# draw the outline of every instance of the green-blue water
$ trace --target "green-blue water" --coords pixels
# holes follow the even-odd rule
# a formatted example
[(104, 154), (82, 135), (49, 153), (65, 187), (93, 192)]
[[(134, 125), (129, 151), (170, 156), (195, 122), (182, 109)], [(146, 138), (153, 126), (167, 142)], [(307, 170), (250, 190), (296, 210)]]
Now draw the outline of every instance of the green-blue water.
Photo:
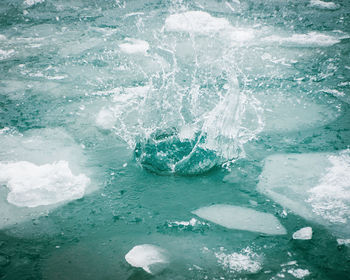
[[(337, 279), (350, 279), (350, 19), (350, 2), (346, 0), (330, 2), (297, 0), (185, 1), (133, 1), (1, 0), (0, 8), (0, 279)], [(198, 208), (221, 204), (238, 206), (269, 214), (278, 220), (287, 234), (270, 234), (249, 230), (255, 223), (254, 216), (246, 220), (247, 230), (241, 230), (237, 224), (231, 228), (194, 214)], [(125, 256), (133, 246), (150, 244), (163, 248), (167, 262), (152, 274), (127, 262)], [(293, 233), (304, 227), (313, 227), (312, 240), (293, 240)], [(222, 219), (227, 213), (219, 212), (214, 214)], [(55, 165), (60, 161), (70, 165)]]

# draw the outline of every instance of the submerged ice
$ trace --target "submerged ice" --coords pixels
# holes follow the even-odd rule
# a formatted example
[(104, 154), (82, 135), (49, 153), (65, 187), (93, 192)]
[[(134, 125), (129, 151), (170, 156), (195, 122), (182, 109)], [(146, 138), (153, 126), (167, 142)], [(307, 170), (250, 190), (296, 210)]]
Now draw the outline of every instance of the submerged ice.
[(191, 212), (199, 217), (217, 224), (230, 229), (234, 229), (243, 230), (262, 233), (276, 235), (286, 234), (286, 230), (280, 223), (276, 217), (271, 214), (267, 213), (259, 212), (253, 209), (236, 206), (228, 205), (218, 205), (220, 204), (201, 208)]

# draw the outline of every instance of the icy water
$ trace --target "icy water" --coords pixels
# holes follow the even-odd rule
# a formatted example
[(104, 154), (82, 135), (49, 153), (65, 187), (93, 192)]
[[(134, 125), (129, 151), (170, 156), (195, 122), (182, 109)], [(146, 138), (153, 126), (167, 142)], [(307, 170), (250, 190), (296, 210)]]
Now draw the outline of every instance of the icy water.
[(350, 2), (346, 0), (327, 2), (319, 0), (133, 1), (1, 0), (0, 8), (0, 279), (350, 279)]

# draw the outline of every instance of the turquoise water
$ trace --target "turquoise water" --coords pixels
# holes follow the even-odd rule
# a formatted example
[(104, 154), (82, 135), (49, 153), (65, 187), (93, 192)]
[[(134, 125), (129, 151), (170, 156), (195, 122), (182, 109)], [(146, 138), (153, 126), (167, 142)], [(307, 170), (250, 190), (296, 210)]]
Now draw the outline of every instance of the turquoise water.
[[(350, 55), (350, 2), (338, 0), (333, 2), (268, 0), (213, 1), (100, 1), (3, 0), (0, 4), (0, 214), (0, 279), (348, 279), (350, 274)], [(151, 243), (162, 251), (162, 263), (145, 269), (145, 258), (135, 265), (124, 257), (134, 246)], [(312, 227), (312, 240), (293, 239), (293, 233), (304, 227)], [(242, 208), (217, 207), (209, 216), (200, 216), (196, 210), (214, 205), (228, 205)], [(254, 229), (260, 218), (254, 216), (256, 212), (263, 213), (260, 230)]]

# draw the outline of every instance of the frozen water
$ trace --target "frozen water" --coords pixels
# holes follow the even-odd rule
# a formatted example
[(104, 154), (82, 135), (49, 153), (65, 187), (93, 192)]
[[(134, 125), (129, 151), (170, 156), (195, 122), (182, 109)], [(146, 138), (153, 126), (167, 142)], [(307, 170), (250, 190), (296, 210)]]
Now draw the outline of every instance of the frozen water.
[(343, 245), (350, 246), (350, 239), (337, 239), (338, 246), (339, 245)]
[[(0, 186), (0, 224), (1, 254), (9, 256), (11, 263), (1, 268), (1, 276), (7, 279), (137, 279), (152, 276), (129, 265), (123, 257), (136, 244), (155, 244), (171, 253), (171, 262), (149, 265), (149, 272), (156, 273), (158, 268), (167, 266), (156, 279), (247, 279), (295, 279), (289, 270), (309, 269), (312, 274), (305, 278), (346, 279), (349, 269), (347, 246), (337, 246), (335, 238), (346, 244), (349, 237), (348, 163), (345, 155), (342, 159), (339, 152), (350, 147), (349, 122), (350, 62), (349, 58), (350, 2), (345, 0), (284, 0), (224, 0), (133, 1), (1, 0), (0, 5), (0, 130), (0, 164), (3, 169), (20, 168), (16, 180), (28, 166), (39, 174), (36, 179), (49, 182), (47, 198), (40, 192), (36, 198), (26, 185), (32, 179), (21, 182), (20, 194), (30, 195), (27, 201), (14, 197), (15, 202), (26, 206), (16, 206), (7, 200), (11, 192), (8, 178)], [(190, 214), (193, 209), (220, 203), (232, 204), (241, 209), (213, 208), (212, 221)], [(314, 231), (312, 242), (291, 240), (293, 232), (311, 224)], [(76, 197), (80, 196), (79, 173), (92, 181), (86, 185), (83, 198), (71, 202), (68, 187), (70, 183)], [(276, 161), (271, 168), (262, 165), (265, 158)], [(65, 183), (60, 190), (55, 178)], [(64, 199), (56, 204), (42, 205), (59, 199)], [(277, 153), (284, 154), (279, 162)], [(90, 193), (98, 185), (99, 191)]]
[(130, 38), (126, 38), (124, 43), (120, 44), (119, 45), (119, 46), (122, 51), (123, 52), (129, 54), (137, 54), (137, 53), (141, 54), (146, 55), (149, 48), (149, 46), (148, 42), (142, 40)]
[(32, 6), (36, 4), (43, 3), (46, 1), (44, 0), (25, 0), (24, 3), (24, 4), (28, 6)]
[(159, 272), (164, 265), (169, 262), (165, 251), (160, 247), (148, 244), (139, 245), (134, 247), (125, 255), (125, 259), (131, 266), (143, 268), (147, 272), (151, 274)]
[(68, 166), (68, 162), (64, 161), (60, 161), (39, 166), (26, 161), (19, 161), (21, 162), (9, 163), (0, 163), (0, 182), (5, 183), (10, 192), (7, 197), (8, 202), (20, 207), (34, 207), (54, 204), (68, 200), (79, 199), (84, 195), (86, 187), (91, 181), (83, 174), (81, 174), (74, 176)]
[(307, 219), (316, 221), (329, 226), (331, 230), (339, 235), (347, 237), (349, 232), (350, 196), (350, 158), (349, 149), (336, 153), (285, 154), (275, 155), (268, 157), (265, 161), (265, 165), (258, 186), (259, 190), (283, 206), (288, 208), (297, 214)]
[[(256, 97), (261, 103), (264, 109), (264, 131), (269, 132), (282, 132), (303, 130), (324, 125), (339, 117), (339, 111), (335, 108), (331, 108), (325, 104), (320, 104), (313, 101), (310, 98), (303, 94), (297, 95), (294, 93), (290, 93), (286, 92), (281, 95), (281, 92), (267, 92), (256, 93)], [(301, 101), (303, 105), (300, 106)]]
[(165, 26), (166, 30), (171, 31), (189, 32), (202, 33), (207, 33), (218, 32), (222, 30), (230, 27), (230, 24), (227, 19), (223, 18), (217, 18), (210, 15), (209, 13), (201, 11), (189, 11), (184, 13), (171, 15), (167, 18), (165, 22)]
[(324, 9), (334, 10), (339, 8), (340, 6), (337, 4), (333, 2), (327, 1), (315, 0), (311, 0), (310, 2), (310, 6), (319, 8)]
[(220, 225), (227, 228), (232, 229), (244, 230), (248, 231), (257, 232), (274, 235), (286, 234), (286, 230), (280, 223), (277, 218), (270, 214), (256, 211), (252, 209), (237, 206), (227, 205), (219, 205), (215, 205), (201, 208), (192, 212), (194, 214), (204, 219)]
[(304, 227), (293, 233), (293, 239), (308, 240), (312, 239), (312, 228), (310, 227)]
[(28, 131), (22, 134), (12, 129), (6, 128), (1, 130), (0, 137), (2, 145), (0, 148), (0, 155), (2, 160), (0, 163), (0, 175), (2, 185), (8, 187), (1, 187), (0, 209), (3, 214), (0, 220), (0, 228), (4, 228), (42, 215), (46, 215), (49, 211), (63, 203), (70, 200), (82, 197), (84, 194), (92, 192), (95, 188), (94, 184), (89, 184), (90, 180), (89, 171), (85, 167), (85, 158), (81, 150), (82, 148), (62, 129), (36, 129)]
[(294, 268), (293, 269), (289, 269), (288, 272), (288, 273), (292, 275), (296, 278), (301, 279), (310, 275), (310, 273), (308, 269)]
[(340, 42), (340, 41), (339, 37), (333, 35), (329, 35), (317, 32), (310, 32), (306, 34), (293, 34), (292, 36), (288, 37), (282, 37), (277, 35), (273, 35), (264, 39), (265, 41), (278, 43), (284, 45), (292, 46), (313, 47), (318, 46), (322, 47), (326, 47), (331, 46)]

